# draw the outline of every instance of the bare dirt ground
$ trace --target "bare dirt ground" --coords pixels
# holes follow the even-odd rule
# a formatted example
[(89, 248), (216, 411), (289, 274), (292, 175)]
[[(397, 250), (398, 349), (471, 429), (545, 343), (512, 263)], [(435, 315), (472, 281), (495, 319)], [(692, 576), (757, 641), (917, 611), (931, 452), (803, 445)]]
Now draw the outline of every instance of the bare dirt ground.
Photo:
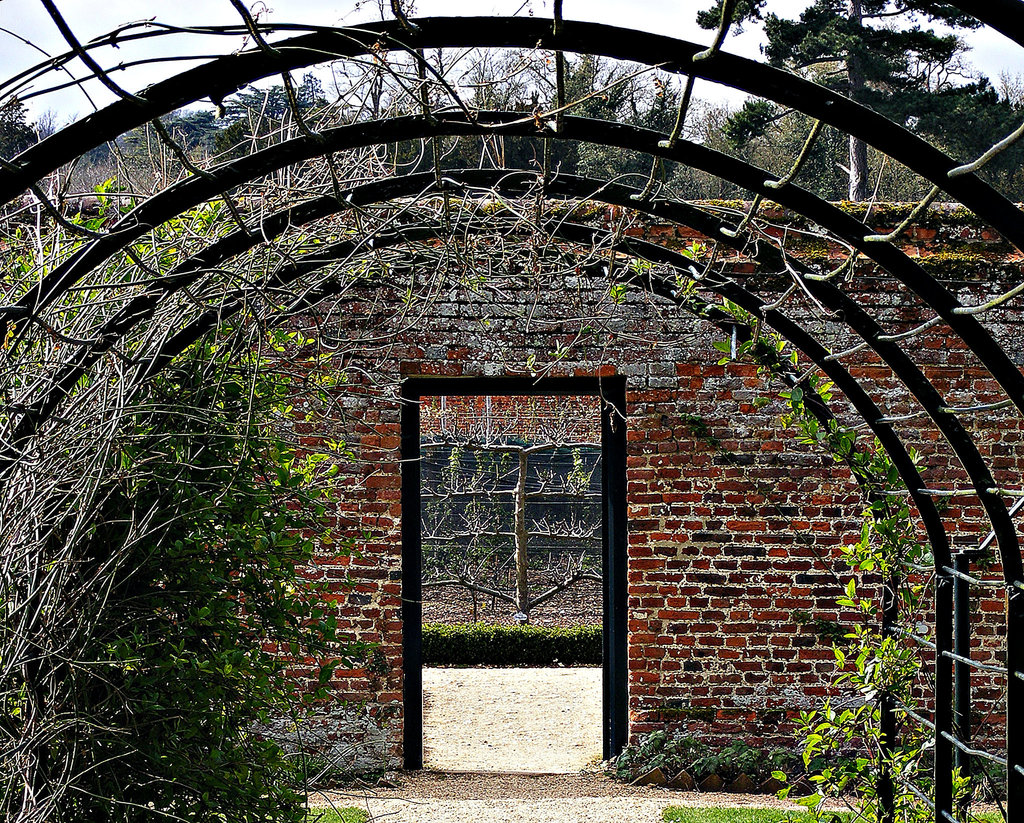
[(424, 705), (424, 764), (427, 768), (445, 771), (480, 771), (574, 773), (602, 759), (602, 670), (598, 667), (579, 668), (424, 668), (423, 673)]

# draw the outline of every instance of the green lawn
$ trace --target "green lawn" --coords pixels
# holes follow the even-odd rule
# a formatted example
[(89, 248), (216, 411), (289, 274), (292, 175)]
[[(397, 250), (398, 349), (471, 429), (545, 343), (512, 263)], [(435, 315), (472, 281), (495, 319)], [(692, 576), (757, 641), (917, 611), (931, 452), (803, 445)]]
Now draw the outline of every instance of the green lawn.
[(369, 816), (365, 810), (353, 807), (345, 807), (337, 809), (323, 808), (309, 809), (307, 817), (307, 823), (367, 823)]
[[(669, 806), (664, 810), (663, 817), (664, 823), (786, 823), (791, 822), (798, 823), (807, 819), (807, 813), (801, 810), (789, 811), (781, 811), (764, 809), (692, 808)], [(975, 819), (980, 823), (1002, 823), (1002, 816), (997, 812), (976, 815)], [(852, 820), (852, 815), (847, 812), (840, 814), (842, 821)]]
[(807, 818), (807, 814), (803, 810), (783, 811), (764, 809), (695, 808), (672, 806), (665, 809), (663, 816), (664, 823), (785, 823), (789, 821), (798, 822)]

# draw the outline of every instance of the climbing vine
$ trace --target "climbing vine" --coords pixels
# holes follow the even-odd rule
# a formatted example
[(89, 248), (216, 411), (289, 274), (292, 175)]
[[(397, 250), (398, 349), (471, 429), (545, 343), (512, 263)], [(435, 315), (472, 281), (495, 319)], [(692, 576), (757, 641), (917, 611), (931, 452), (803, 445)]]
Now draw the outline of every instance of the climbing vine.
[[(801, 713), (799, 720), (803, 743), (803, 762), (814, 792), (796, 801), (808, 808), (813, 820), (830, 823), (837, 818), (826, 801), (839, 799), (855, 813), (855, 820), (877, 820), (889, 823), (923, 823), (934, 819), (934, 809), (917, 785), (928, 786), (930, 732), (914, 715), (925, 664), (918, 645), (906, 642), (907, 631), (900, 623), (900, 617), (918, 612), (932, 580), (918, 570), (934, 565), (930, 549), (915, 527), (915, 514), (895, 466), (878, 440), (862, 438), (829, 411), (835, 387), (827, 379), (814, 374), (800, 375), (801, 357), (780, 335), (765, 329), (753, 316), (726, 300), (724, 308), (753, 332), (746, 340), (715, 343), (726, 355), (719, 363), (742, 359), (754, 363), (765, 385), (775, 385), (785, 408), (780, 419), (801, 444), (820, 450), (850, 471), (858, 484), (864, 505), (860, 538), (839, 547), (849, 577), (835, 604), (858, 616), (843, 637), (834, 639), (834, 672), (831, 683), (841, 694), (827, 698), (821, 707)], [(968, 791), (966, 782), (954, 776), (954, 790), (958, 798)], [(921, 623), (913, 629), (920, 635), (933, 630)], [(793, 784), (781, 792), (785, 796), (796, 793)], [(912, 448), (909, 454), (916, 464), (920, 458)]]

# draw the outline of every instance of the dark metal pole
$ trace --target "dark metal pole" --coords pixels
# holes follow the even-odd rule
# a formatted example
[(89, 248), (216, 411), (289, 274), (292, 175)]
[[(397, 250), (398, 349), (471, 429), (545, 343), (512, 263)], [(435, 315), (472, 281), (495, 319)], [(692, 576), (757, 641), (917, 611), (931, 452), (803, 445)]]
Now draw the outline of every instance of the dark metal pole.
[(602, 449), (604, 464), (602, 468), (604, 515), (604, 625), (603, 638), (604, 666), (603, 687), (606, 725), (603, 742), (603, 755), (606, 760), (618, 755), (626, 744), (628, 736), (627, 585), (626, 427), (625, 378), (618, 377), (602, 381)]
[(944, 820), (953, 814), (952, 772), (953, 768), (953, 743), (945, 736), (954, 734), (952, 705), (953, 689), (953, 661), (945, 652), (953, 652), (953, 579), (947, 572), (940, 571), (936, 578), (935, 619), (936, 623), (935, 676), (935, 747), (934, 772), (936, 820)]
[(1021, 675), (1024, 668), (1024, 591), (1014, 586), (1007, 591), (1007, 712), (1006, 729), (1007, 761), (1007, 820), (1020, 820), (1024, 814), (1024, 680)]
[[(890, 692), (882, 691), (879, 698), (880, 748), (881, 766), (878, 785), (879, 823), (895, 823), (895, 786), (892, 771), (892, 759), (893, 747), (896, 737), (896, 721), (894, 700)], [(898, 619), (898, 580), (890, 579), (882, 584), (882, 638), (892, 638)]]
[(401, 399), (402, 555), (402, 592), (403, 670), (404, 674), (403, 701), (404, 708), (403, 751), (405, 768), (413, 770), (423, 768), (422, 736), (423, 726), (422, 701), (422, 623), (420, 485), (420, 432), (419, 393), (407, 383), (402, 386)]
[[(970, 665), (958, 659), (954, 665), (954, 702), (953, 715), (954, 733), (963, 744), (969, 744), (971, 740), (971, 676)], [(971, 650), (971, 636), (970, 613), (971, 599), (970, 582), (958, 575), (953, 581), (954, 641), (954, 653), (960, 657), (969, 659)], [(954, 753), (954, 766), (959, 769), (960, 777), (969, 779), (972, 774), (972, 762), (969, 753), (957, 747)], [(954, 569), (958, 574), (969, 575), (972, 557), (976, 554), (969, 551), (961, 551), (954, 556)], [(959, 818), (966, 821), (970, 803), (970, 792), (958, 807)]]

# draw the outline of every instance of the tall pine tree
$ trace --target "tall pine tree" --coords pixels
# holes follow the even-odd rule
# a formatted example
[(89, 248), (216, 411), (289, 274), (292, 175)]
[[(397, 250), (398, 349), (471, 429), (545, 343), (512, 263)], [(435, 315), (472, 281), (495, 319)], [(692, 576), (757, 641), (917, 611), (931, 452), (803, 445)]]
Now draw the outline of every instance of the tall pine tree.
[[(981, 23), (950, 4), (935, 0), (813, 0), (796, 20), (765, 12), (766, 0), (740, 0), (734, 13), (734, 22), (763, 21), (767, 40), (764, 52), (771, 64), (814, 74), (818, 81), (880, 111), (900, 123), (916, 124), (919, 110), (933, 111), (935, 105), (924, 100), (935, 95), (945, 95), (952, 108), (962, 109), (966, 101), (985, 107), (995, 102), (988, 81), (968, 83), (963, 61), (967, 46), (955, 33), (938, 33), (935, 24), (951, 31), (977, 28)], [(849, 137), (849, 199), (862, 201), (870, 194), (867, 147), (861, 140)], [(698, 23), (707, 29), (719, 26), (722, 0), (714, 6), (698, 14)], [(744, 127), (757, 111), (753, 109), (740, 118)], [(932, 123), (941, 131), (951, 131), (953, 124)]]
[(9, 159), (18, 154), (37, 142), (35, 133), (27, 121), (27, 112), (23, 103), (15, 97), (0, 105), (0, 158)]

